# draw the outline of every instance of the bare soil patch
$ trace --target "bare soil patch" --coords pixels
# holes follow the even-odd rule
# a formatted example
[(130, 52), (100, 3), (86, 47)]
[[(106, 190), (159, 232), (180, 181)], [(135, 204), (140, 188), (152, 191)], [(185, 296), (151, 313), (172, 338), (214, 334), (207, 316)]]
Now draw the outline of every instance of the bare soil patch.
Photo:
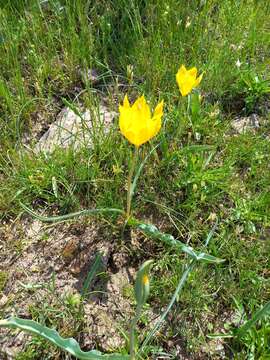
[[(45, 226), (40, 221), (24, 218), (3, 225), (0, 229), (0, 272), (7, 275), (0, 293), (0, 310), (2, 318), (14, 315), (26, 318), (33, 318), (34, 309), (41, 309), (45, 302), (50, 307), (65, 311), (67, 298), (80, 298), (85, 280), (95, 260), (98, 253), (102, 253), (102, 263), (97, 275), (91, 285), (83, 307), (83, 328), (81, 329), (79, 342), (83, 348), (89, 349), (97, 347), (105, 351), (111, 350), (123, 345), (123, 338), (119, 330), (127, 325), (133, 313), (133, 307), (126, 294), (133, 284), (136, 266), (132, 258), (132, 254), (122, 246), (117, 233), (103, 221), (86, 220), (79, 222), (57, 224), (52, 226)], [(2, 356), (12, 359), (19, 352), (24, 349), (29, 337), (22, 333), (1, 329), (0, 336), (0, 345)], [(76, 319), (71, 317), (70, 321), (63, 317), (60, 331), (63, 336), (73, 336), (72, 324)]]

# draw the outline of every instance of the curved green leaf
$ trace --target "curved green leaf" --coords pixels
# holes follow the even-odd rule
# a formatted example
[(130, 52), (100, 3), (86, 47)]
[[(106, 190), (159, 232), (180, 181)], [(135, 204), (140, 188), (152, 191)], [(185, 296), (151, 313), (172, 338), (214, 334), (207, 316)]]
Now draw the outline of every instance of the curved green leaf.
[(168, 245), (176, 248), (186, 253), (194, 259), (198, 261), (203, 261), (209, 263), (214, 263), (218, 264), (223, 262), (226, 260), (221, 259), (205, 253), (204, 252), (200, 253), (196, 252), (192, 247), (188, 246), (181, 242), (175, 239), (172, 235), (160, 232), (157, 228), (157, 227), (151, 224), (147, 224), (136, 222), (132, 225), (135, 226), (147, 235), (155, 239), (161, 240), (164, 243)]
[(60, 348), (68, 352), (79, 359), (86, 360), (126, 360), (130, 359), (130, 355), (112, 354), (103, 354), (99, 351), (93, 350), (85, 352), (81, 350), (77, 341), (73, 338), (64, 338), (60, 336), (56, 330), (51, 329), (36, 322), (32, 320), (27, 320), (14, 317), (10, 317), (9, 319), (0, 321), (0, 327), (17, 328), (29, 332), (36, 334), (49, 341)]
[(224, 333), (216, 334), (208, 334), (207, 336), (208, 338), (217, 339), (228, 338), (232, 338), (236, 336), (240, 338), (244, 336), (256, 322), (269, 315), (270, 313), (270, 301), (269, 301), (260, 309), (256, 312), (252, 318), (244, 323), (241, 327), (237, 329), (233, 329), (231, 332), (223, 334)]
[(21, 207), (27, 212), (35, 218), (41, 221), (46, 222), (54, 222), (66, 220), (74, 218), (81, 216), (93, 215), (103, 213), (110, 212), (115, 213), (124, 214), (124, 211), (120, 209), (110, 208), (109, 208), (87, 209), (72, 213), (60, 216), (46, 217), (43, 216), (36, 213), (25, 205), (21, 203), (20, 202)]

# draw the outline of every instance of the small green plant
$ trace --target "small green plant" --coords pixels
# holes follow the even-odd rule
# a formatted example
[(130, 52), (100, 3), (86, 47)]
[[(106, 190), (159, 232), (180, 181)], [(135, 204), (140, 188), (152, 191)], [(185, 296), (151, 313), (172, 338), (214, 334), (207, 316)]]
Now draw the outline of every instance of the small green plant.
[[(244, 354), (249, 354), (249, 359), (267, 359), (270, 355), (270, 325), (268, 320), (270, 312), (270, 302), (268, 302), (258, 310), (255, 313), (251, 318), (252, 319), (246, 320), (239, 328), (232, 327), (228, 333), (222, 334), (216, 334), (208, 335), (209, 338), (214, 338), (218, 339), (225, 338), (231, 339), (236, 358), (239, 359), (244, 359), (241, 354), (243, 348), (245, 349)], [(241, 312), (240, 317), (243, 317), (243, 309), (241, 306)], [(238, 309), (240, 304), (237, 304)]]
[(240, 78), (240, 79), (236, 86), (236, 91), (239, 96), (243, 97), (244, 103), (244, 107), (245, 113), (249, 114), (253, 112), (258, 111), (258, 106), (262, 101), (270, 92), (270, 81), (255, 73), (251, 71), (244, 71)]
[(251, 74), (245, 79), (243, 79), (244, 84), (246, 85), (245, 90), (245, 102), (246, 110), (248, 113), (254, 111), (256, 104), (262, 100), (266, 95), (270, 93), (270, 84), (269, 80), (263, 79), (261, 76), (257, 75)]
[(269, 316), (267, 322), (267, 318), (265, 321), (258, 321), (257, 326), (253, 326), (240, 337), (235, 336), (232, 341), (235, 355), (236, 358), (243, 359), (248, 355), (250, 359), (270, 359), (270, 327)]

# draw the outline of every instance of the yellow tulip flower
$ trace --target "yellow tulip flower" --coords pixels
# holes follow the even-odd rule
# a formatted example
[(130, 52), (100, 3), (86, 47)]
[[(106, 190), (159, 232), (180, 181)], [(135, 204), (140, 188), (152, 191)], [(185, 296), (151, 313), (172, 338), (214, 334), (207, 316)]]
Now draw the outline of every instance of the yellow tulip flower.
[(192, 90), (194, 88), (198, 86), (202, 80), (203, 74), (201, 74), (198, 78), (197, 75), (197, 69), (198, 68), (194, 67), (189, 70), (186, 69), (184, 65), (182, 65), (179, 69), (176, 75), (176, 80), (178, 84), (181, 95), (184, 96), (188, 95)]
[(146, 101), (144, 96), (139, 97), (131, 107), (127, 95), (125, 95), (123, 105), (120, 105), (119, 108), (120, 115), (119, 122), (120, 130), (123, 136), (127, 138), (129, 142), (133, 144), (137, 147), (145, 143), (155, 136), (159, 131), (161, 127), (161, 118), (163, 114), (163, 100), (156, 106), (152, 117), (151, 114), (150, 108)]

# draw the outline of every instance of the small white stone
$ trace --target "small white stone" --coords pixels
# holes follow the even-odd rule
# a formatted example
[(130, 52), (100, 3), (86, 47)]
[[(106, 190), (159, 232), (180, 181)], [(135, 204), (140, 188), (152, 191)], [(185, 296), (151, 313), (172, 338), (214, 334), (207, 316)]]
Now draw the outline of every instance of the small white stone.
[(0, 308), (6, 305), (8, 301), (8, 297), (7, 296), (3, 294), (0, 299)]
[(239, 59), (238, 59), (235, 64), (238, 69), (240, 68), (242, 64)]

